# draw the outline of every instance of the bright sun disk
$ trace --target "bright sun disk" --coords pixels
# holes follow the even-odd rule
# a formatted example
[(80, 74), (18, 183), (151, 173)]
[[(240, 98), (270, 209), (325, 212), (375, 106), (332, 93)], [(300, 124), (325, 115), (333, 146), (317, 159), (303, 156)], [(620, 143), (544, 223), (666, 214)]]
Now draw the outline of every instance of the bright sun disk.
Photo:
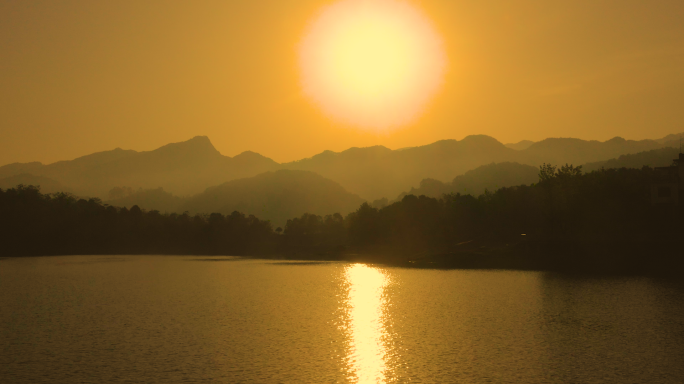
[(381, 131), (407, 124), (416, 119), (443, 82), (446, 59), (440, 38), (427, 18), (416, 8), (404, 1), (390, 0), (342, 0), (324, 8), (310, 25), (299, 47), (299, 58), (303, 91), (312, 100), (328, 115), (335, 119), (360, 127)]

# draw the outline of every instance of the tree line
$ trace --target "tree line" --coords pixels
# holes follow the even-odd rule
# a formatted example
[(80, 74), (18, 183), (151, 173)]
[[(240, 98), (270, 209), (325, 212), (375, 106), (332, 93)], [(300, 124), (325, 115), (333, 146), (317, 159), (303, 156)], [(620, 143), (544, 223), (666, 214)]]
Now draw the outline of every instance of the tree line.
[(631, 169), (603, 169), (587, 173), (571, 165), (556, 167), (545, 163), (539, 169), (539, 180), (536, 184), (502, 188), (479, 195), (445, 194), (441, 198), (407, 195), (402, 200), (380, 208), (364, 203), (355, 211), (344, 217), (338, 213), (325, 216), (307, 214), (288, 220), (284, 228), (273, 228), (269, 222), (237, 212), (227, 215), (216, 213), (206, 215), (162, 214), (157, 211), (145, 211), (136, 206), (129, 209), (109, 206), (96, 199), (81, 199), (65, 193), (41, 194), (37, 187), (24, 186), (0, 191), (0, 232), (4, 238), (0, 252), (4, 255), (97, 254), (189, 254), (278, 255), (313, 258), (336, 258), (351, 254), (385, 255), (389, 259), (405, 260), (423, 255), (482, 255), (507, 254), (541, 258), (550, 266), (590, 259), (608, 266), (647, 263), (671, 263), (681, 255), (682, 207), (671, 205), (655, 206), (651, 204), (651, 184), (660, 179), (653, 168)]
[(269, 253), (274, 247), (274, 233), (269, 222), (237, 212), (226, 216), (219, 214), (202, 215), (176, 214), (161, 214), (157, 211), (145, 211), (136, 206), (129, 209), (105, 205), (98, 199), (81, 199), (65, 193), (41, 194), (38, 187), (21, 185), (15, 188), (0, 191), (0, 232), (3, 241), (0, 247), (0, 254), (8, 256), (35, 255), (92, 254), (242, 254), (247, 255)]

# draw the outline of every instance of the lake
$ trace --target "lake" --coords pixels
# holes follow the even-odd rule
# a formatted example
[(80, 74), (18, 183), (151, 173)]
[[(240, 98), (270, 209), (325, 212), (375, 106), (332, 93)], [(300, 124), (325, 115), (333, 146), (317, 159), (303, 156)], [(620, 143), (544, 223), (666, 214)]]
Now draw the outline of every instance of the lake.
[(9, 258), (0, 260), (0, 383), (71, 383), (142, 382), (146, 383), (243, 382), (266, 383), (313, 382), (602, 383), (684, 383), (684, 282), (636, 277), (578, 277), (539, 272), (407, 269), (338, 262), (295, 262), (200, 256), (67, 256), (61, 257)]

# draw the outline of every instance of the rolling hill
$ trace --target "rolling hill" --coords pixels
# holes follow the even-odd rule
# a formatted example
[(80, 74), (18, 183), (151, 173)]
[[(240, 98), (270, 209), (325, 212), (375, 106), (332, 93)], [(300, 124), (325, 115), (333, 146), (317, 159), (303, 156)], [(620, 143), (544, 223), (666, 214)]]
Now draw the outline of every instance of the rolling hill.
[(287, 170), (281, 170), (273, 172), (267, 172), (253, 177), (230, 181), (217, 186), (209, 188), (204, 192), (186, 199), (181, 207), (182, 211), (199, 212), (216, 212), (227, 214), (238, 211), (248, 214), (253, 214), (262, 219), (271, 220), (276, 226), (283, 226), (288, 219), (300, 216), (304, 213), (309, 213), (321, 215), (336, 213), (346, 214), (357, 209), (365, 201), (358, 196), (348, 192), (339, 184), (312, 172)]
[(443, 182), (433, 179), (425, 179), (421, 181), (419, 186), (399, 195), (397, 200), (401, 200), (405, 195), (412, 194), (417, 196), (424, 195), (437, 198), (446, 193), (453, 193), (470, 194), (474, 196), (478, 196), (486, 190), (493, 191), (500, 188), (521, 185), (526, 185), (538, 182), (538, 175), (539, 169), (531, 166), (510, 162), (494, 163), (481, 166), (456, 177), (450, 182)]
[(639, 169), (644, 166), (655, 167), (663, 167), (672, 165), (673, 159), (678, 158), (679, 152), (679, 148), (668, 147), (664, 148), (641, 152), (633, 154), (623, 155), (619, 157), (604, 161), (588, 163), (583, 166), (583, 171), (588, 172), (605, 168), (635, 168)]
[(187, 211), (192, 214), (218, 212), (226, 215), (236, 211), (254, 215), (264, 220), (270, 220), (275, 226), (283, 226), (287, 220), (308, 213), (323, 215), (335, 213), (346, 214), (357, 209), (365, 201), (359, 197), (346, 191), (341, 185), (312, 172), (287, 170), (279, 170), (274, 172), (267, 172), (253, 177), (234, 180), (207, 189), (203, 192), (187, 198), (179, 198), (162, 189), (142, 190), (125, 197), (108, 201), (109, 205), (129, 207), (136, 205), (144, 209), (180, 213)]
[(638, 141), (628, 140), (618, 137), (616, 137), (605, 142), (595, 141), (588, 141), (570, 138), (549, 138), (533, 144), (528, 148), (520, 152), (519, 162), (526, 164), (537, 166), (543, 163), (549, 163), (558, 165), (567, 163), (577, 165), (592, 162), (611, 159), (625, 154), (629, 154), (661, 148), (664, 146), (653, 140), (644, 140)]

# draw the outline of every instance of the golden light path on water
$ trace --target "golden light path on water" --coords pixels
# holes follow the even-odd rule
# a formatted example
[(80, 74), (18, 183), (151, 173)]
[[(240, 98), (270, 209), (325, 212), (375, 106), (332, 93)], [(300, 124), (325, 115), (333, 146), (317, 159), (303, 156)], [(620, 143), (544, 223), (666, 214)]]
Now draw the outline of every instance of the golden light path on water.
[(346, 268), (345, 276), (348, 287), (347, 303), (350, 335), (350, 344), (348, 362), (359, 383), (373, 383), (385, 381), (385, 358), (387, 351), (383, 343), (383, 337), (386, 332), (383, 324), (386, 301), (384, 290), (389, 282), (388, 277), (379, 270), (362, 264), (354, 264)]

